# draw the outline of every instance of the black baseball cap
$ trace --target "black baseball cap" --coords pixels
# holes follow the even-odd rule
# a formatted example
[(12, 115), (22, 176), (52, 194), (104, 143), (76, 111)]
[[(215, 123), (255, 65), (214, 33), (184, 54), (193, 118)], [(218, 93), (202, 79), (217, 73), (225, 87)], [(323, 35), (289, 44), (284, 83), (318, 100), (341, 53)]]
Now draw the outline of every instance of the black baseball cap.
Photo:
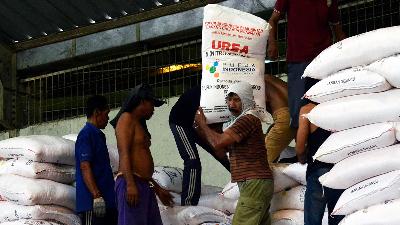
[(165, 102), (165, 101), (155, 97), (153, 90), (148, 84), (144, 83), (139, 85), (138, 85), (130, 92), (128, 96), (125, 100), (120, 110), (114, 119), (110, 121), (110, 123), (115, 129), (118, 120), (122, 113), (126, 112), (130, 112), (136, 107), (139, 105), (141, 100), (149, 100), (153, 101), (155, 107), (159, 107), (166, 103)]

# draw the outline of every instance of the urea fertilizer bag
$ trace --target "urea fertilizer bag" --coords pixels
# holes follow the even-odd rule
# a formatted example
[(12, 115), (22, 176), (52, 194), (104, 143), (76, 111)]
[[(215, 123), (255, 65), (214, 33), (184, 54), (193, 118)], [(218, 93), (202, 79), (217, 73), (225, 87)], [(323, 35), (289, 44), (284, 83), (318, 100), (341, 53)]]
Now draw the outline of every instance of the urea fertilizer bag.
[(60, 137), (44, 135), (33, 135), (29, 136), (23, 136), (7, 139), (0, 142), (0, 157), (7, 158), (23, 158), (39, 162), (57, 163), (62, 164), (73, 165), (75, 164), (74, 153), (74, 142)]
[(48, 180), (27, 178), (21, 176), (11, 175), (0, 175), (0, 195), (7, 200), (22, 205), (47, 205), (52, 204), (66, 207), (70, 209), (75, 209), (75, 188), (69, 185), (63, 184)]
[(0, 161), (0, 174), (10, 174), (19, 175), (25, 177), (39, 179), (45, 179), (67, 184), (72, 183), (75, 179), (75, 167), (67, 165), (55, 164), (35, 162), (31, 160), (28, 160), (20, 158), (18, 159), (9, 159)]
[(320, 81), (309, 89), (304, 96), (306, 98), (319, 103), (343, 97), (361, 94), (379, 92), (389, 90), (391, 86), (384, 77), (375, 72), (369, 71), (362, 67), (353, 68), (340, 71)]
[(310, 77), (318, 79), (323, 79), (334, 73), (347, 68), (369, 64), (375, 61), (395, 54), (400, 52), (400, 26), (389, 27), (375, 30), (347, 38), (334, 44), (323, 51), (307, 66), (302, 77)]
[(376, 204), (383, 203), (388, 200), (400, 198), (400, 170), (396, 170), (382, 175), (371, 178), (348, 188), (341, 196), (338, 201), (332, 213), (334, 215), (347, 215), (352, 213), (358, 210), (363, 209)]
[(339, 225), (400, 225), (400, 199), (393, 200), (387, 201), (381, 204), (371, 206), (366, 209), (360, 210), (347, 216), (341, 221)]
[[(0, 216), (0, 223), (3, 225), (7, 221), (16, 221), (8, 224), (19, 224), (16, 222), (25, 219), (32, 220), (48, 220), (57, 221), (65, 225), (80, 225), (81, 223), (80, 218), (72, 211), (66, 208), (58, 206), (52, 205), (36, 205), (28, 206), (20, 205), (10, 202), (0, 202), (0, 209), (1, 207)], [(35, 223), (26, 223), (24, 224), (37, 225), (42, 223)]]
[(394, 123), (386, 122), (382, 123), (372, 124), (332, 133), (320, 147), (313, 157), (316, 160), (328, 163), (336, 163), (348, 157), (364, 152), (392, 145), (396, 142)]
[(213, 123), (226, 121), (230, 115), (225, 100), (226, 92), (230, 85), (240, 81), (245, 81), (249, 83), (253, 86), (255, 100), (257, 109), (267, 115), (265, 109), (265, 94), (264, 71), (264, 64), (268, 35), (270, 27), (268, 23), (264, 20), (248, 13), (218, 5), (210, 4), (204, 7), (204, 15), (202, 37), (202, 67), (201, 96), (200, 105), (203, 109), (208, 123)]
[(373, 63), (365, 68), (369, 70), (377, 73), (381, 75), (386, 78), (387, 81), (393, 86), (397, 88), (400, 88), (400, 54), (396, 54), (396, 55), (381, 59)]
[(310, 122), (326, 130), (335, 131), (339, 131), (347, 129), (375, 123), (391, 121), (394, 122), (400, 121), (400, 106), (399, 102), (400, 96), (400, 89), (393, 89), (385, 92), (358, 95), (346, 97), (322, 103), (313, 108), (310, 113), (305, 116), (310, 120)]
[(306, 187), (301, 185), (290, 189), (275, 193), (274, 194), (271, 201), (270, 212), (275, 212), (281, 210), (291, 209), (298, 210), (304, 210), (304, 199), (305, 195)]
[(334, 189), (346, 189), (360, 182), (370, 178), (396, 170), (400, 170), (400, 145), (399, 144), (362, 153), (349, 157), (335, 164), (331, 170), (320, 177), (319, 180), (322, 185)]

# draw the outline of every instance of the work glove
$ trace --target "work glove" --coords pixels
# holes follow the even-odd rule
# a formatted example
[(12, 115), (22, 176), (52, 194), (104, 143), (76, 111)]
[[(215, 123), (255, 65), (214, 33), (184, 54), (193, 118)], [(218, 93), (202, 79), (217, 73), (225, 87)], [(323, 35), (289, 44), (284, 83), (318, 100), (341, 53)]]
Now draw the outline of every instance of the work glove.
[(104, 199), (101, 197), (99, 197), (93, 200), (93, 211), (95, 216), (98, 217), (104, 217), (106, 213), (106, 207)]

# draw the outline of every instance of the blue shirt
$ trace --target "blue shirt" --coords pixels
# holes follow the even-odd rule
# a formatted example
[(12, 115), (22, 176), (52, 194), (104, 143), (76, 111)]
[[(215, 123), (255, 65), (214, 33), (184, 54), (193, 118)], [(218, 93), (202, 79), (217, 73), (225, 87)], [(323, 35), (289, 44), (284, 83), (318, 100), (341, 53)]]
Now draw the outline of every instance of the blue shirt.
[(97, 187), (100, 191), (102, 196), (105, 201), (107, 208), (116, 208), (113, 173), (110, 165), (110, 161), (104, 133), (99, 129), (90, 123), (87, 123), (80, 132), (77, 138), (75, 146), (76, 176), (76, 212), (80, 213), (94, 209), (93, 208), (93, 197), (89, 190), (84, 182), (80, 167), (80, 163), (85, 161), (90, 162), (91, 167)]

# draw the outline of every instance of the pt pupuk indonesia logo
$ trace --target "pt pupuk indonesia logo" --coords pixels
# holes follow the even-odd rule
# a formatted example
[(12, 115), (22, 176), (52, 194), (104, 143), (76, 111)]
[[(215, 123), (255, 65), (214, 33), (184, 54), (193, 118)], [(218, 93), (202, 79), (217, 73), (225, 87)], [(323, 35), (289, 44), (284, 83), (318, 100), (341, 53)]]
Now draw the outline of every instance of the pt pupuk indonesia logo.
[(218, 78), (220, 74), (219, 73), (217, 70), (219, 65), (219, 63), (220, 62), (216, 61), (210, 64), (207, 63), (206, 66), (206, 70), (210, 72), (210, 74), (214, 75), (215, 78)]

